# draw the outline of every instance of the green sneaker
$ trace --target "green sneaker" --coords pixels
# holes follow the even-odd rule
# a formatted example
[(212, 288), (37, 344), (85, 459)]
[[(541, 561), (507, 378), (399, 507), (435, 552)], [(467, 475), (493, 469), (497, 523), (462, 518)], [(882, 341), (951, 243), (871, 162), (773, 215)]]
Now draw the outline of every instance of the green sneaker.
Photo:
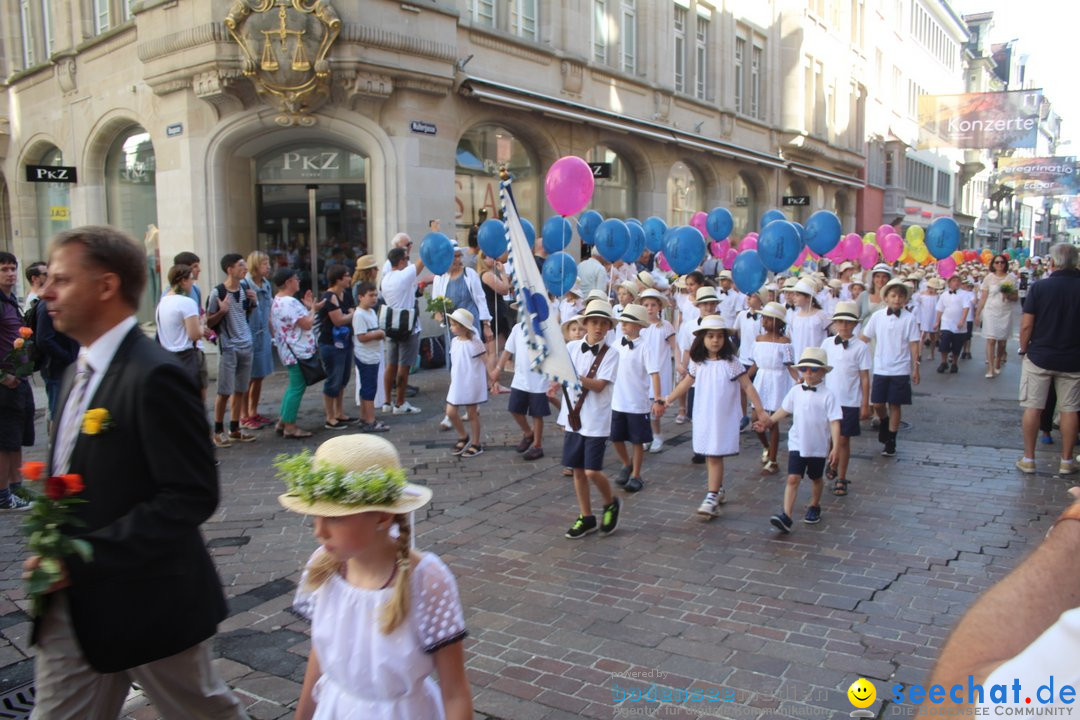
[(612, 502), (603, 508), (602, 520), (600, 529), (603, 534), (608, 535), (615, 531), (618, 523), (621, 504), (620, 498), (614, 498)]
[(595, 516), (591, 515), (587, 516), (579, 515), (577, 519), (569, 529), (565, 533), (565, 538), (575, 539), (583, 537), (594, 532), (598, 529)]

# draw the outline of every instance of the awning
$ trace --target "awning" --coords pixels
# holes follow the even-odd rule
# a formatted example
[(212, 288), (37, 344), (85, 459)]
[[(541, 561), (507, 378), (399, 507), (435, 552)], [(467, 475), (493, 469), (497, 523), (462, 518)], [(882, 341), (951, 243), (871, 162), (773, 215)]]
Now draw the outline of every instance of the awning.
[(797, 174), (833, 183), (840, 184), (856, 189), (860, 189), (865, 186), (865, 182), (861, 180), (848, 177), (840, 174), (825, 170), (818, 169), (804, 164), (789, 161), (787, 164), (790, 171)]

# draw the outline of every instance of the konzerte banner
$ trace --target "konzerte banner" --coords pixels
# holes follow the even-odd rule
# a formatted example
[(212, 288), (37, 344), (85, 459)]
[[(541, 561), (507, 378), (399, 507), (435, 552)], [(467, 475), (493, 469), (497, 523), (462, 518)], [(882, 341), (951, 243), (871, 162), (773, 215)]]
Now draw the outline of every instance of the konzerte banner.
[(1011, 187), (1016, 195), (1025, 196), (1041, 196), (1074, 195), (1080, 194), (1080, 168), (1075, 157), (1014, 158), (999, 158), (997, 162), (998, 166), (997, 178), (1000, 183)]
[(1035, 148), (1042, 98), (1041, 90), (1020, 91), (950, 95), (921, 95), (918, 99), (920, 133), (919, 148), (946, 146), (965, 149)]

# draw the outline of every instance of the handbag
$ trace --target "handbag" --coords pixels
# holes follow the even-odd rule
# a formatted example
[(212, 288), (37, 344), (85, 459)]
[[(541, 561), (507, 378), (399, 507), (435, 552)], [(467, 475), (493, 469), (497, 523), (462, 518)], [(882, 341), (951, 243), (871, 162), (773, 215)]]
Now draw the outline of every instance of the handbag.
[(317, 352), (308, 358), (300, 358), (295, 352), (291, 344), (286, 339), (286, 344), (289, 348), (297, 362), (299, 368), (306, 385), (309, 387), (323, 381), (327, 378), (327, 373)]

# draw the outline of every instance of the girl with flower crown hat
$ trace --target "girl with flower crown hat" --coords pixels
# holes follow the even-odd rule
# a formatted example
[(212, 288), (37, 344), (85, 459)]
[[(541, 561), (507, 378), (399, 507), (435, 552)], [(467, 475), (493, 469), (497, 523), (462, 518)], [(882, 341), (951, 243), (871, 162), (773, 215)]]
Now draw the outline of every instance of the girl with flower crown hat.
[[(279, 457), (275, 464), (289, 488), (278, 500), (285, 509), (314, 517), (314, 536), (323, 545), (311, 556), (302, 575), (294, 608), (311, 620), (312, 645), (296, 714), (302, 720), (471, 720), (473, 713), (462, 642), (467, 634), (454, 575), (436, 555), (412, 550), (410, 514), (430, 502), (431, 489), (408, 483), (394, 445), (378, 436), (358, 434), (336, 437), (322, 444), (315, 452)], [(431, 676), (437, 670), (440, 682), (437, 686)]]

